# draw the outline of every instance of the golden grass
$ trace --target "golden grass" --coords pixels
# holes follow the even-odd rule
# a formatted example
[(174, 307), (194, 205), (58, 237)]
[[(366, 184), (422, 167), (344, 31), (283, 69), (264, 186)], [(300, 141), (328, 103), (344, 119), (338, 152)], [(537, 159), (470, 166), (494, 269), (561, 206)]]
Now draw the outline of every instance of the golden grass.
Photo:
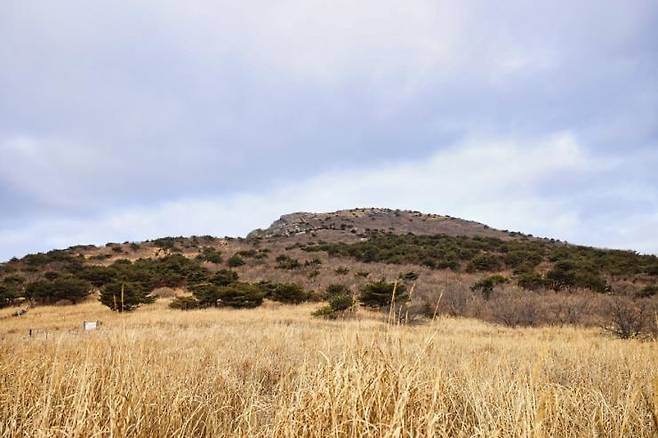
[[(93, 302), (67, 307), (34, 308), (25, 316), (0, 320), (0, 436), (365, 436), (634, 436), (657, 436), (658, 349), (655, 343), (616, 340), (602, 336), (597, 331), (571, 328), (507, 329), (472, 320), (443, 319), (417, 327), (393, 327), (364, 312), (358, 320), (333, 322), (311, 319), (312, 304), (294, 307), (271, 305), (252, 310), (172, 311), (163, 300), (128, 315), (115, 315)], [(104, 324), (97, 332), (83, 333), (80, 329), (83, 319), (101, 319)], [(32, 338), (26, 336), (28, 328), (39, 329)]]

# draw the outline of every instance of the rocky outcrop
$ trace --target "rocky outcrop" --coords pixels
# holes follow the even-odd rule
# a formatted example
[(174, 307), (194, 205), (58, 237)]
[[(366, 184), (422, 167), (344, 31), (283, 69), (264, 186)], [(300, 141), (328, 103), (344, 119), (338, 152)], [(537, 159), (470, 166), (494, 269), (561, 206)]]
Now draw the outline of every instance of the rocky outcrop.
[(374, 230), (399, 234), (433, 235), (437, 234), (491, 237), (503, 239), (509, 239), (522, 236), (519, 234), (493, 229), (481, 223), (447, 216), (432, 214), (426, 214), (416, 211), (387, 209), (383, 208), (358, 208), (360, 209), (343, 210), (327, 213), (319, 213), (299, 212), (283, 215), (268, 228), (255, 230), (248, 234), (246, 238), (263, 238), (289, 236), (304, 234), (324, 230), (333, 230), (351, 233), (357, 235)]

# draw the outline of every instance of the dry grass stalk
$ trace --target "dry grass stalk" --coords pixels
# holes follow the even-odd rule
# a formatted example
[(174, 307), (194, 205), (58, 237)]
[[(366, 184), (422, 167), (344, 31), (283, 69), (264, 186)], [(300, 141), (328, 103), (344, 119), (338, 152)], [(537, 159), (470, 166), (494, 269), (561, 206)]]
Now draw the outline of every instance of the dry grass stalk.
[[(130, 314), (116, 315), (93, 302), (71, 307), (37, 307), (24, 316), (0, 322), (0, 436), (364, 436), (537, 436), (616, 436), (652, 437), (658, 433), (655, 421), (658, 387), (658, 350), (655, 343), (611, 339), (592, 329), (560, 328), (508, 329), (469, 319), (446, 318), (420, 326), (389, 325), (362, 309), (354, 319), (336, 322), (310, 318), (314, 305), (288, 306), (268, 304), (262, 308), (240, 311), (224, 310), (168, 311), (165, 299)], [(104, 325), (96, 332), (84, 333), (78, 328), (82, 319), (101, 319)], [(25, 338), (29, 327), (49, 332), (49, 338)]]

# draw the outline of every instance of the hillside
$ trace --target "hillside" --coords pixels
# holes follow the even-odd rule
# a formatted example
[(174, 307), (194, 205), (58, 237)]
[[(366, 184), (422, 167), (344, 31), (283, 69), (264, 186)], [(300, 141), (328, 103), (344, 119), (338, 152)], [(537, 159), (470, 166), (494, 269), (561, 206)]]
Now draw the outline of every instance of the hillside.
[[(626, 251), (607, 250), (571, 245), (552, 239), (544, 239), (520, 233), (493, 229), (484, 224), (446, 216), (388, 209), (355, 209), (326, 213), (295, 213), (283, 216), (266, 229), (253, 231), (245, 238), (201, 236), (164, 238), (142, 242), (109, 243), (102, 247), (88, 245), (30, 255), (0, 265), (0, 306), (76, 302), (86, 296), (127, 282), (142, 295), (189, 297), (197, 285), (208, 284), (220, 287), (237, 284), (242, 294), (250, 293), (272, 299), (277, 285), (293, 285), (303, 290), (303, 299), (326, 300), (328, 286), (339, 284), (355, 295), (366, 286), (380, 281), (397, 282), (414, 293), (407, 310), (421, 317), (440, 313), (475, 317), (511, 325), (531, 325), (561, 323), (599, 324), (601, 319), (610, 315), (611, 297), (619, 297), (629, 309), (651, 309), (658, 299), (658, 257)], [(199, 288), (186, 305), (199, 305)], [(220, 301), (206, 297), (205, 306)], [(68, 296), (79, 288), (79, 296)]]

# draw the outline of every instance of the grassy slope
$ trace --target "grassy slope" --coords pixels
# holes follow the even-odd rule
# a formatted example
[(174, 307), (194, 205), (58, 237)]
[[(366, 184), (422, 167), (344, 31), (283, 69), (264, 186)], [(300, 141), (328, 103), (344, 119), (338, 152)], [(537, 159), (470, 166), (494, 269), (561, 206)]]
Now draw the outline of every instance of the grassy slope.
[[(0, 319), (0, 435), (119, 436), (301, 436), (355, 436), (366, 433), (381, 436), (656, 436), (658, 428), (654, 421), (658, 412), (658, 350), (655, 343), (613, 340), (593, 330), (570, 328), (506, 329), (469, 319), (442, 319), (416, 327), (391, 327), (372, 314), (361, 312), (357, 320), (338, 322), (317, 321), (308, 316), (315, 305), (290, 306), (267, 305), (258, 309), (238, 311), (216, 309), (190, 312), (171, 311), (162, 299), (129, 315), (116, 315), (92, 301), (76, 306), (35, 308), (21, 318)], [(81, 334), (80, 326), (83, 319), (102, 319), (101, 331)], [(41, 329), (31, 340), (25, 336), (29, 327)]]

